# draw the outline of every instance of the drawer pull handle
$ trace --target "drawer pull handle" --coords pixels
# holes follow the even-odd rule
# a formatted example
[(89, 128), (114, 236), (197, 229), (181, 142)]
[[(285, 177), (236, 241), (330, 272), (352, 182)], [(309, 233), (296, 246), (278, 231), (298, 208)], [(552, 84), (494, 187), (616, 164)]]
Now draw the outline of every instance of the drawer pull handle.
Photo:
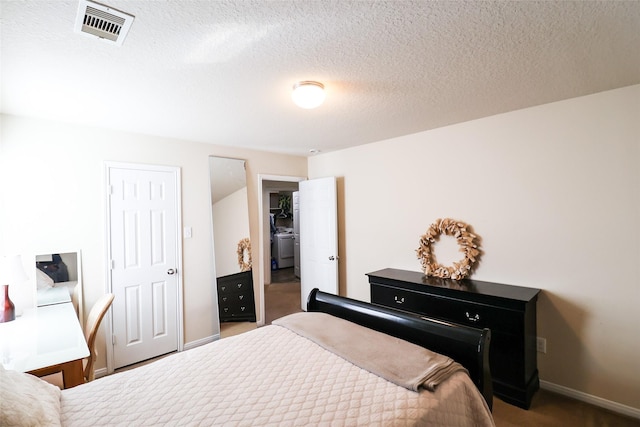
[(245, 311), (246, 307), (244, 306), (240, 307), (241, 309), (241, 311)]
[(394, 296), (394, 298), (395, 302), (399, 304), (403, 304), (405, 300), (405, 298), (403, 297)]
[(465, 313), (467, 320), (471, 321), (472, 322), (476, 322), (480, 320), (480, 318), (479, 314), (477, 314), (473, 315), (473, 316), (468, 313), (470, 312), (465, 312)]
[(239, 299), (242, 300), (244, 297), (244, 295), (239, 295)]
[(222, 286), (221, 289), (221, 291), (225, 291), (226, 290), (226, 286)]
[(242, 286), (242, 283), (238, 283), (237, 286), (239, 290)]

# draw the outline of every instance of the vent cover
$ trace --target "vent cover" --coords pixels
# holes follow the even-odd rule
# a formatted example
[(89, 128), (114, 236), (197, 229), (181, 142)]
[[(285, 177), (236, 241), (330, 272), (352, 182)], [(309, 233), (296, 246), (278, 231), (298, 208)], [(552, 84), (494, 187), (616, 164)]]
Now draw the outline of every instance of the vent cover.
[(98, 38), (111, 43), (121, 46), (132, 24), (134, 17), (128, 14), (88, 0), (80, 0), (74, 30), (79, 33)]

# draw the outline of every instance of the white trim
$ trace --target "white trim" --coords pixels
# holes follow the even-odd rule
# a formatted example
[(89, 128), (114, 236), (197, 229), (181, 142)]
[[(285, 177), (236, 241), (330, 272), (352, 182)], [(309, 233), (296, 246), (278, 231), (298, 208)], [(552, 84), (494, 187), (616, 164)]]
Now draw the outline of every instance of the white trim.
[[(212, 163), (211, 159), (218, 156), (209, 155), (207, 159), (208, 160), (207, 169), (209, 173), (209, 213), (210, 241), (211, 247), (210, 268), (210, 276), (212, 279), (212, 290), (213, 298), (211, 307), (214, 314), (214, 332), (219, 336), (221, 331), (217, 287), (217, 274), (215, 262), (216, 258), (215, 247), (215, 241), (213, 219), (213, 197), (211, 185), (211, 163)], [(243, 160), (245, 169), (245, 181), (246, 179), (246, 160)], [(248, 200), (247, 202), (247, 209), (248, 207)]]
[(636, 419), (640, 419), (640, 409), (632, 407), (605, 399), (563, 386), (552, 383), (546, 381), (540, 380), (540, 388), (581, 401), (596, 406)]
[[(183, 351), (184, 347), (183, 303), (183, 273), (182, 252), (183, 244), (182, 225), (181, 170), (178, 166), (169, 166), (105, 161), (104, 166), (103, 186), (105, 221), (105, 237), (106, 255), (104, 264), (106, 269), (105, 292), (111, 292), (111, 279), (110, 256), (111, 252), (110, 241), (110, 186), (109, 173), (110, 169), (135, 169), (147, 171), (157, 171), (173, 173), (175, 178), (176, 191), (175, 195), (176, 221), (176, 263), (178, 272), (177, 283), (177, 352)], [(110, 308), (103, 322), (105, 331), (106, 354), (107, 364), (106, 371), (109, 375), (114, 372), (114, 363), (112, 338), (112, 311)]]
[[(111, 273), (111, 258), (110, 223), (110, 197), (112, 192), (112, 188), (110, 184), (109, 173), (110, 168), (120, 164), (105, 162), (103, 168), (103, 196), (104, 206), (105, 258), (104, 262), (105, 268), (105, 292), (110, 293)], [(112, 337), (113, 336), (111, 307), (107, 312), (102, 322), (104, 331), (106, 362), (106, 375), (110, 374), (114, 372), (114, 363)], [(98, 371), (102, 373), (102, 369), (96, 369), (95, 377), (98, 378)]]
[[(257, 319), (257, 327), (260, 327), (264, 325), (266, 320), (265, 313), (264, 284), (264, 271), (267, 267), (264, 263), (264, 243), (264, 225), (263, 192), (263, 181), (301, 182), (306, 180), (306, 177), (294, 176), (270, 175), (258, 174), (258, 216), (259, 220), (258, 249), (259, 256), (258, 269), (259, 299), (260, 315)], [(254, 260), (254, 265), (256, 264)]]
[(220, 339), (220, 334), (216, 334), (195, 341), (191, 341), (191, 342), (185, 344), (183, 349), (186, 351), (218, 340)]
[(94, 372), (94, 378), (97, 379), (108, 375), (107, 368), (101, 368), (99, 369), (95, 369)]
[(180, 352), (184, 350), (184, 327), (183, 320), (184, 316), (183, 285), (184, 276), (183, 265), (183, 242), (184, 238), (183, 233), (183, 226), (181, 213), (182, 209), (181, 178), (181, 167), (173, 166), (175, 167), (167, 167), (168, 170), (173, 170), (175, 174), (176, 192), (176, 250), (178, 275), (177, 292), (177, 327), (178, 336), (177, 351)]

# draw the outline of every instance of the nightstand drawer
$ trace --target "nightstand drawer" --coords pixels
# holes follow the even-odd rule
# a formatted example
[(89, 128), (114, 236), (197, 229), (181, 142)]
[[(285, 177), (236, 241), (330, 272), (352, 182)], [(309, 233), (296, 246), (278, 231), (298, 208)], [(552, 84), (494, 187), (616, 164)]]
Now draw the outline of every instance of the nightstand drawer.
[(236, 317), (240, 316), (242, 317), (253, 316), (253, 306), (236, 300), (237, 301), (221, 302), (219, 306), (221, 315), (228, 317)]
[(224, 304), (239, 303), (239, 304), (251, 302), (254, 300), (247, 295), (236, 293), (231, 293), (229, 294), (223, 294), (218, 296), (220, 304)]
[(228, 281), (218, 282), (218, 291), (219, 295), (228, 294), (235, 294), (242, 293), (253, 292), (252, 284), (243, 282), (236, 280), (226, 280)]

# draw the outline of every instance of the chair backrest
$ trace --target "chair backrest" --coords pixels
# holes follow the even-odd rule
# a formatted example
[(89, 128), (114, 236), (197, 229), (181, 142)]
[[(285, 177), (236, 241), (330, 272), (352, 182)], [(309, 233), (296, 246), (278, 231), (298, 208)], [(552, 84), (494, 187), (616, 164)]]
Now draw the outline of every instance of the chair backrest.
[(102, 296), (93, 306), (88, 316), (84, 331), (85, 333), (85, 337), (90, 353), (84, 372), (85, 381), (88, 382), (94, 380), (94, 371), (93, 367), (96, 356), (95, 344), (96, 336), (98, 330), (101, 322), (110, 306), (114, 298), (114, 294), (110, 293)]

